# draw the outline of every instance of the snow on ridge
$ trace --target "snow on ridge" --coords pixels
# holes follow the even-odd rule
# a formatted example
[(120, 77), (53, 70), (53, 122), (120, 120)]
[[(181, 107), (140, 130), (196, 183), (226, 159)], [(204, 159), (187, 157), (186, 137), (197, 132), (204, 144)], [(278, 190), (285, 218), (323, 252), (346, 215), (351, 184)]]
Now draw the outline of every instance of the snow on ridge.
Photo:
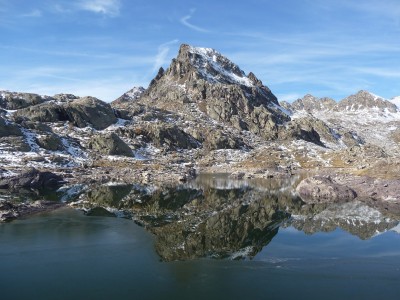
[(146, 89), (140, 86), (136, 86), (134, 87), (130, 90), (127, 92), (126, 93), (127, 96), (133, 99), (137, 99), (145, 90)]
[(381, 99), (386, 100), (386, 99), (380, 96), (373, 93), (369, 92), (371, 96), (372, 95), (373, 96), (375, 101), (378, 101), (376, 100)]
[(396, 96), (398, 97), (394, 97), (391, 99), (389, 101), (394, 104), (398, 107), (399, 110), (400, 108), (400, 96)]
[[(203, 59), (202, 61), (198, 62), (193, 58), (191, 62), (195, 64), (195, 66), (199, 68), (199, 70), (205, 78), (210, 81), (216, 83), (220, 82), (219, 74), (222, 74), (230, 83), (244, 85), (250, 87), (254, 87), (253, 83), (239, 67), (227, 58), (217, 51), (215, 49), (189, 46), (189, 52), (195, 54), (200, 55)], [(222, 64), (226, 64), (241, 72), (241, 75), (236, 74), (231, 70), (229, 70)], [(209, 73), (205, 67), (210, 66), (218, 73), (215, 75)]]

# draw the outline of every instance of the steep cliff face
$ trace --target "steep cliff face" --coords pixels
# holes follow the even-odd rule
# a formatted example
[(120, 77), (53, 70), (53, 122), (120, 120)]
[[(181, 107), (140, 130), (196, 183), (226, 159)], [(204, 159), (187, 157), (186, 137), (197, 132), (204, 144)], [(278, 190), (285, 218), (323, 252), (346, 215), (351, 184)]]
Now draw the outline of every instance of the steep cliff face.
[(173, 59), (171, 64), (167, 70), (161, 69), (141, 98), (140, 102), (172, 111), (183, 111), (182, 107), (191, 105), (212, 119), (240, 130), (245, 130), (267, 138), (276, 138), (278, 133), (278, 126), (289, 120), (289, 116), (284, 113), (276, 98), (268, 88), (252, 73), (246, 74), (235, 64), (214, 49), (206, 48), (198, 48), (183, 44), (180, 48), (177, 58)]

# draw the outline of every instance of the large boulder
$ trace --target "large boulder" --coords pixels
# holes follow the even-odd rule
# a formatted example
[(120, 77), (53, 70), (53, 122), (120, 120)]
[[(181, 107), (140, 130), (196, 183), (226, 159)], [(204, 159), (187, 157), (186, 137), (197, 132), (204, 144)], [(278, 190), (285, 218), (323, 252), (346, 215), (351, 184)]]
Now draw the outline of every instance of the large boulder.
[(104, 135), (100, 134), (92, 137), (89, 143), (89, 148), (99, 153), (106, 155), (118, 155), (130, 157), (134, 156), (132, 149), (122, 140), (114, 133), (110, 133)]
[(55, 188), (61, 185), (63, 181), (61, 177), (51, 172), (41, 172), (34, 168), (30, 168), (16, 175), (12, 176), (0, 177), (0, 189), (10, 189), (14, 190), (22, 188), (35, 189), (48, 189)]
[(68, 121), (68, 117), (63, 106), (57, 103), (53, 102), (47, 102), (21, 109), (17, 111), (13, 115), (13, 117), (16, 122), (21, 123), (28, 121), (39, 122), (49, 122)]
[(337, 183), (333, 181), (330, 177), (319, 176), (315, 176), (304, 179), (300, 182), (296, 189), (296, 191), (300, 197), (304, 202), (309, 204), (320, 203), (325, 203), (346, 202), (350, 201), (356, 198), (357, 196), (356, 192), (348, 186)]
[(74, 125), (82, 128), (91, 125), (97, 130), (101, 130), (106, 128), (117, 121), (116, 117), (113, 110), (109, 104), (102, 101), (96, 98), (92, 97), (84, 97), (64, 105), (66, 113), (69, 119)]

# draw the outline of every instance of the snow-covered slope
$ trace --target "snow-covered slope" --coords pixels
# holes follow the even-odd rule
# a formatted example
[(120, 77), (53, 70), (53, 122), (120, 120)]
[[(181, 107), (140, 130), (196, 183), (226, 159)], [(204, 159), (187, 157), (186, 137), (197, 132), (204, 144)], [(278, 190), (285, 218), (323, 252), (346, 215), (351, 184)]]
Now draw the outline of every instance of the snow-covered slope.
[(209, 48), (205, 48), (188, 46), (189, 59), (192, 64), (197, 67), (199, 71), (205, 79), (212, 83), (224, 83), (244, 85), (250, 87), (254, 87), (255, 83), (235, 64), (216, 50)]

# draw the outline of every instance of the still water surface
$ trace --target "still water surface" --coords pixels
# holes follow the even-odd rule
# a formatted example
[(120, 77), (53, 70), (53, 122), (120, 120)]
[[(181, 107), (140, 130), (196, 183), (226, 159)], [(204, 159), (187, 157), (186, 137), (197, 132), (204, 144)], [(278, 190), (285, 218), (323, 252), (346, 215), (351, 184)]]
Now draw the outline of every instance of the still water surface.
[[(80, 211), (67, 208), (0, 225), (0, 299), (324, 299), (400, 299), (400, 235), (394, 230), (387, 230), (371, 235), (377, 229), (369, 223), (351, 224), (344, 230), (339, 226), (335, 229), (323, 227), (320, 221), (311, 233), (307, 226), (313, 227), (300, 216), (296, 220), (272, 213), (261, 221), (259, 215), (252, 219), (261, 206), (267, 212), (270, 208), (270, 200), (255, 198), (254, 190), (230, 194), (232, 202), (237, 195), (253, 198), (237, 210), (234, 206), (200, 220), (199, 228), (190, 233), (185, 231), (184, 237), (164, 228), (172, 226), (173, 231), (186, 221), (178, 220), (155, 228), (151, 233), (131, 220), (96, 216), (88, 217)], [(191, 256), (173, 256), (166, 247), (183, 241), (197, 249), (202, 248)], [(205, 253), (227, 253), (227, 246), (235, 248), (236, 254), (217, 259), (202, 255)], [(213, 238), (215, 230), (222, 228), (227, 236), (218, 244)], [(239, 188), (234, 186), (225, 187), (215, 194), (212, 190), (208, 190), (207, 195), (212, 195), (214, 203), (220, 201), (215, 196), (223, 191)], [(332, 207), (317, 213), (327, 215), (329, 210), (339, 214), (343, 208)], [(250, 246), (257, 249), (250, 255), (237, 256), (239, 251), (245, 252)], [(193, 242), (191, 234), (204, 239), (203, 246)], [(228, 219), (235, 222), (228, 223), (237, 230), (226, 231), (224, 226)], [(286, 222), (279, 226), (267, 227), (283, 218)], [(236, 231), (246, 235), (246, 240), (237, 240)], [(299, 214), (305, 209), (293, 205), (292, 210)], [(255, 224), (261, 224), (254, 234)], [(259, 236), (263, 242), (256, 243)], [(208, 203), (204, 197), (202, 204)], [(174, 240), (166, 241), (166, 236)], [(346, 218), (344, 224), (351, 222)], [(236, 257), (242, 258), (238, 260), (231, 260)], [(208, 238), (201, 237), (201, 232)]]

